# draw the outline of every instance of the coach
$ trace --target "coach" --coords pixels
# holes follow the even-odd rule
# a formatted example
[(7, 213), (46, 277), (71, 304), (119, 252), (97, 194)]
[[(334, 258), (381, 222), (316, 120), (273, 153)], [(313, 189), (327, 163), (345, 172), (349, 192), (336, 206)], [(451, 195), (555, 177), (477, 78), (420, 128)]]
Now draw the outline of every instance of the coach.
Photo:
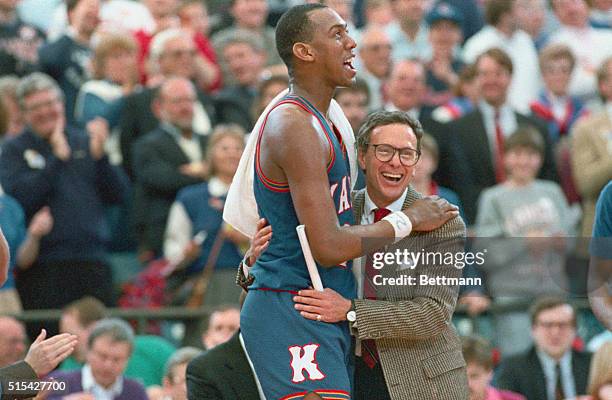
[[(458, 287), (450, 285), (419, 285), (419, 276), (461, 278), (462, 271), (452, 263), (428, 262), (411, 263), (404, 260), (374, 269), (372, 260), (368, 259), (360, 275), (360, 298), (350, 301), (328, 288), (323, 293), (304, 289), (295, 297), (296, 307), (306, 318), (332, 323), (349, 319), (353, 333), (358, 339), (355, 379), (354, 399), (468, 399), (468, 390), (465, 363), (461, 351), (461, 343), (451, 321), (458, 294)], [(405, 209), (422, 196), (409, 185), (420, 155), (420, 142), (423, 132), (419, 122), (400, 112), (379, 111), (370, 115), (360, 130), (357, 139), (359, 164), (366, 174), (366, 189), (354, 193), (353, 210), (360, 224), (369, 224), (377, 221), (389, 213)], [(383, 250), (389, 254), (398, 250), (424, 254), (444, 253), (461, 254), (466, 227), (460, 217), (455, 217), (439, 228), (430, 232), (413, 232), (406, 238)], [(407, 283), (399, 285), (383, 284), (400, 280)]]

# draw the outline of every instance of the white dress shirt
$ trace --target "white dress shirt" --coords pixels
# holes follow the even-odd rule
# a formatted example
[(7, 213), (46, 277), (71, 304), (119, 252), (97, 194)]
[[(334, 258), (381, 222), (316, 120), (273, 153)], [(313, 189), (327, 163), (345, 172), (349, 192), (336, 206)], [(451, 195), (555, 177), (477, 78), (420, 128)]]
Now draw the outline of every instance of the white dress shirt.
[[(495, 108), (486, 102), (482, 100), (479, 104), (479, 108), (482, 114), (492, 157), (496, 152), (497, 141), (495, 127)], [(504, 138), (507, 138), (517, 130), (518, 126), (515, 111), (506, 103), (499, 108), (499, 122)]]
[(94, 378), (89, 364), (85, 364), (82, 369), (82, 386), (84, 392), (93, 394), (96, 400), (111, 400), (120, 395), (123, 390), (123, 378), (121, 375), (110, 388), (106, 389), (98, 384)]
[[(572, 355), (571, 351), (567, 351), (559, 361), (561, 374), (561, 382), (565, 399), (571, 399), (575, 398), (576, 394), (575, 384), (572, 369)], [(555, 400), (556, 383), (557, 381), (556, 366), (557, 362), (545, 353), (543, 351), (537, 350), (537, 355), (542, 366), (546, 381), (547, 400)]]

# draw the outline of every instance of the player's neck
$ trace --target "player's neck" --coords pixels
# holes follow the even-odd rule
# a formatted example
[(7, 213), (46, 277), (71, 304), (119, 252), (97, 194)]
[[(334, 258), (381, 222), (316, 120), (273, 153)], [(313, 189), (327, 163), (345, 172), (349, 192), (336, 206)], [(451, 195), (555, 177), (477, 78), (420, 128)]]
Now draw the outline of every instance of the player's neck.
[(334, 90), (326, 88), (316, 82), (310, 82), (306, 84), (299, 84), (292, 83), (290, 87), (290, 93), (297, 95), (306, 99), (320, 112), (325, 116), (327, 116), (328, 111), (331, 100), (332, 99)]

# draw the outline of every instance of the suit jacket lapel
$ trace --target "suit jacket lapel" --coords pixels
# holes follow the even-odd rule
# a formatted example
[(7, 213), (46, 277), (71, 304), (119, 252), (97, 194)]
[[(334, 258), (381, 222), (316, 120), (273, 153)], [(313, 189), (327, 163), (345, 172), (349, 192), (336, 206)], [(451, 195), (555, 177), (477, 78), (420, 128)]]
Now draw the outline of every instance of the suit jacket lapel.
[(533, 391), (532, 395), (527, 397), (538, 399), (547, 399), (546, 380), (541, 363), (537, 355), (535, 347), (531, 349), (526, 370), (532, 372), (529, 375), (529, 379), (530, 385)]
[(257, 393), (257, 388), (253, 384), (253, 375), (244, 351), (241, 346), (239, 338), (239, 332), (237, 332), (228, 343), (228, 350), (226, 353), (227, 358), (224, 365), (227, 370), (226, 376), (232, 381), (231, 387), (239, 390), (238, 392), (234, 392), (236, 399), (249, 399), (253, 398), (253, 393)]

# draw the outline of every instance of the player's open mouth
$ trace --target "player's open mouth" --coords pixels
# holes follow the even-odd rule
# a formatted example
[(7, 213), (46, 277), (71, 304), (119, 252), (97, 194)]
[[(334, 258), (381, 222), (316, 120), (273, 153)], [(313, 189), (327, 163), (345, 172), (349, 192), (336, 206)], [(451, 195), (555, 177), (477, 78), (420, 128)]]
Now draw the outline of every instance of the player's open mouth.
[(401, 174), (396, 174), (383, 172), (383, 173), (380, 174), (384, 177), (386, 181), (394, 183), (398, 183), (402, 179), (403, 175)]
[(353, 72), (355, 72), (356, 71), (352, 63), (353, 59), (354, 59), (354, 55), (350, 56), (352, 57), (346, 59), (343, 64), (344, 64), (344, 66)]

